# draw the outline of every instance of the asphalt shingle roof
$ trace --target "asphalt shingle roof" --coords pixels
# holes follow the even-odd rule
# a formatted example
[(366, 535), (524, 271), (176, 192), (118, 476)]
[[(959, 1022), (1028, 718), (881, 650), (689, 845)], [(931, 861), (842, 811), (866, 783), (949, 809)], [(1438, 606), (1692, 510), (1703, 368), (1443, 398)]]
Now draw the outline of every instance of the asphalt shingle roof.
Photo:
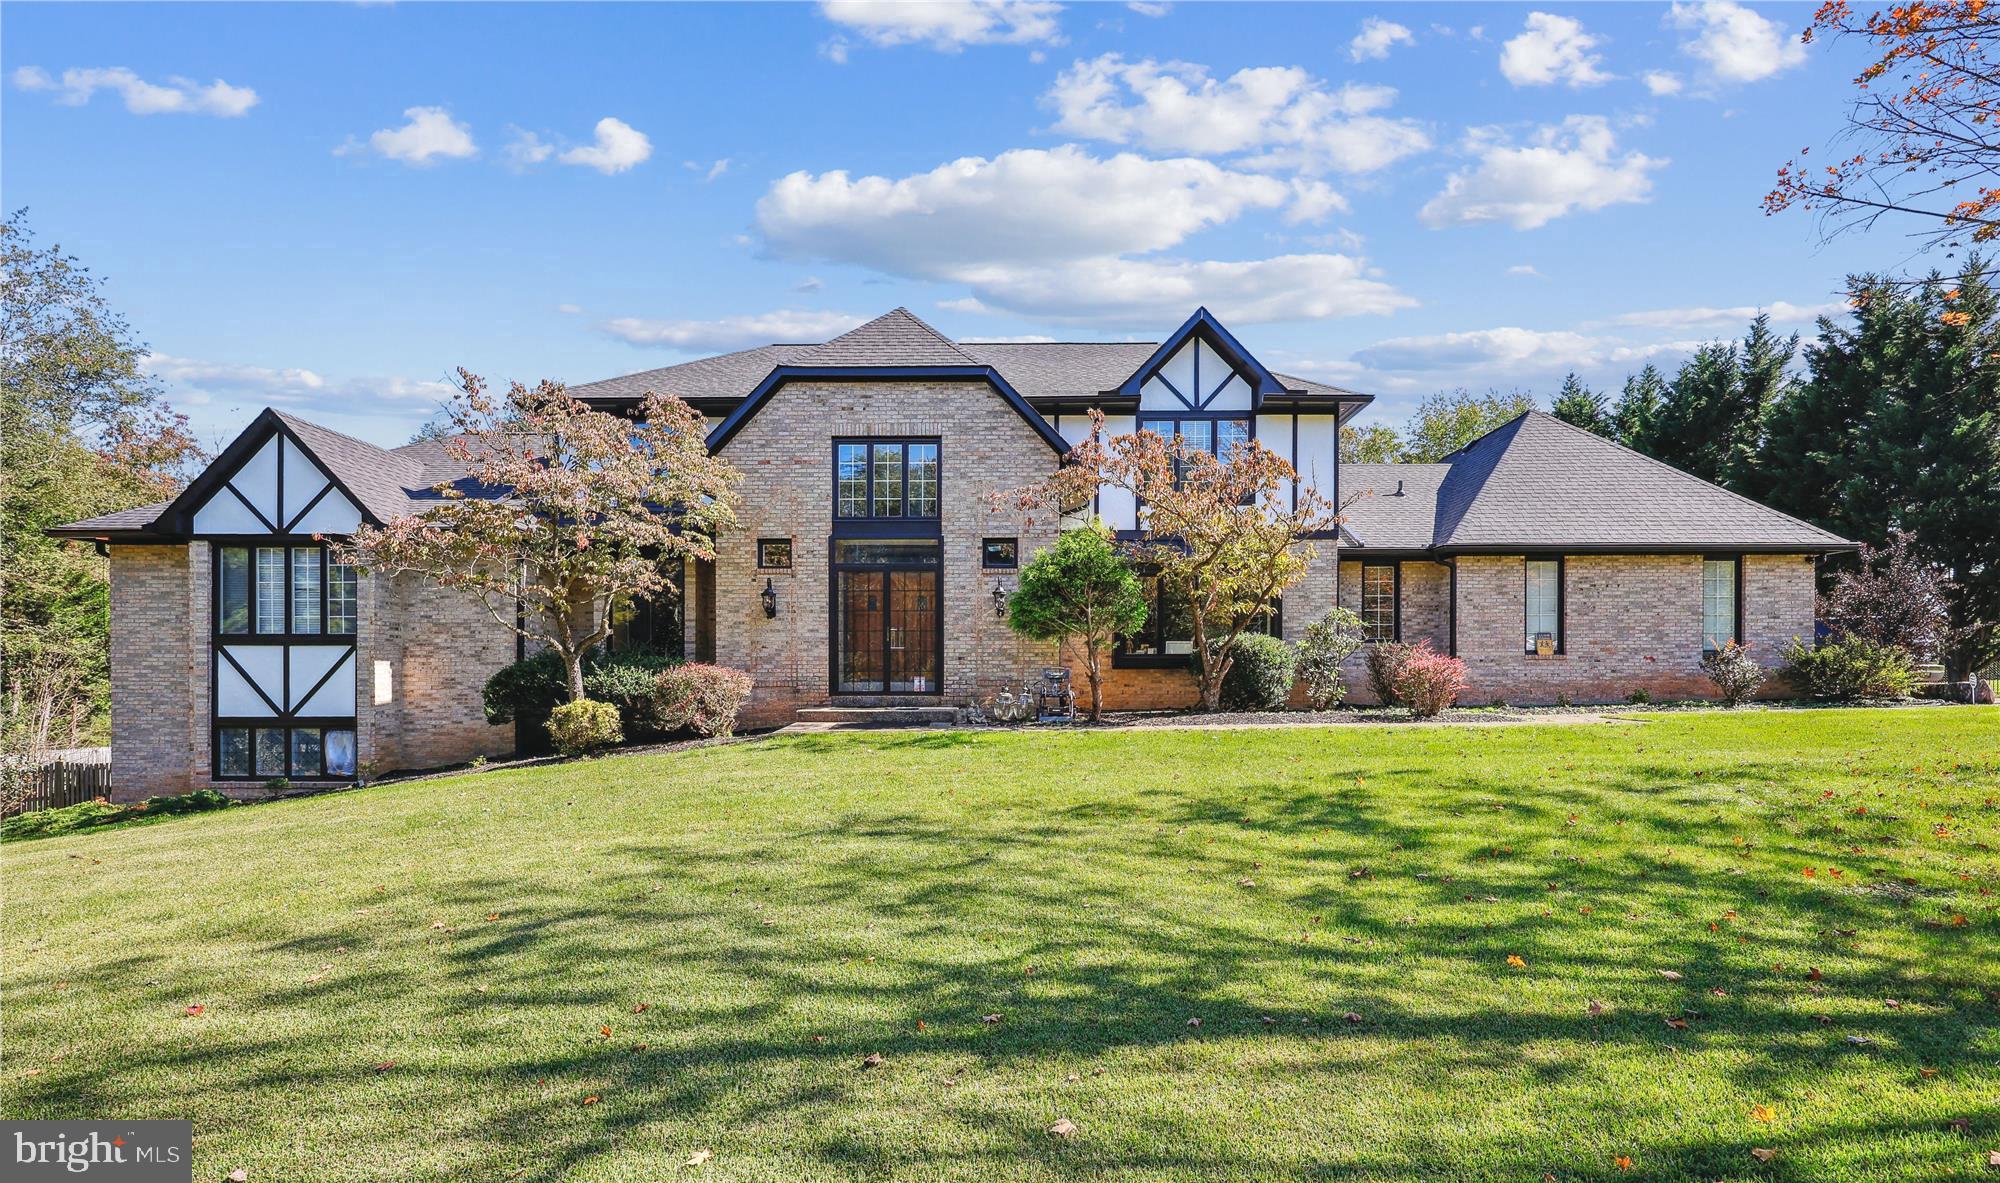
[(1802, 551), (1849, 548), (1846, 540), (1539, 411), (1529, 411), (1446, 458), (1452, 470), (1439, 489), (1434, 545), (1443, 548), (1564, 548), (1765, 549), (1795, 547)]
[(906, 366), (911, 367), (979, 365), (964, 350), (904, 308), (898, 308), (796, 356), (790, 364), (801, 366)]
[(66, 534), (98, 534), (122, 531), (140, 530), (151, 524), (173, 502), (165, 501), (145, 506), (119, 511), (93, 518), (63, 525), (53, 528)]
[(1341, 500), (1351, 502), (1345, 512), (1345, 528), (1357, 543), (1372, 549), (1429, 549), (1434, 535), (1439, 489), (1452, 469), (1448, 464), (1342, 463), (1339, 470)]

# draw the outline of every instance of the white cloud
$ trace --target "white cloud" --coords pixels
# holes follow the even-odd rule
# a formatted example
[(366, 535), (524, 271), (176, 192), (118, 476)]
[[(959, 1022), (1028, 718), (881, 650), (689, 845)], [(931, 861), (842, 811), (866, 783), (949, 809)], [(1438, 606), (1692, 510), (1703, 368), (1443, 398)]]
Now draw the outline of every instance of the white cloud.
[(864, 323), (866, 318), (842, 313), (805, 310), (781, 310), (772, 312), (707, 320), (615, 318), (603, 327), (610, 334), (634, 345), (664, 347), (689, 352), (726, 352), (774, 342), (821, 342)]
[(1254, 211), (1322, 214), (1341, 207), (1338, 195), (1319, 182), (1290, 183), (1189, 158), (1152, 160), (1127, 153), (1101, 160), (1072, 145), (1050, 150), (1014, 149), (990, 160), (971, 156), (903, 179), (799, 172), (779, 180), (758, 204), (758, 224), (772, 254), (858, 264), (894, 276), (965, 284), (971, 301), (943, 304), (957, 310), (1001, 309), (1057, 319), (1152, 327), (1204, 302), (1220, 315), (1247, 322), (1384, 312), (1412, 303), (1353, 256), (1328, 252), (1239, 262), (1130, 258), (1176, 247), (1193, 234)]
[(1601, 40), (1585, 31), (1579, 20), (1536, 11), (1528, 16), (1524, 32), (1504, 43), (1499, 65), (1504, 76), (1516, 86), (1547, 85), (1562, 82), (1572, 88), (1602, 83), (1614, 77), (1600, 69), (1601, 58), (1593, 51)]
[(1541, 127), (1526, 145), (1515, 146), (1497, 128), (1476, 129), (1468, 135), (1467, 146), (1480, 160), (1475, 168), (1452, 175), (1445, 188), (1421, 209), (1419, 217), (1428, 226), (1502, 221), (1518, 229), (1533, 229), (1574, 211), (1595, 211), (1614, 204), (1648, 201), (1651, 189), (1650, 173), (1668, 162), (1634, 151), (1615, 157), (1615, 137), (1608, 122), (1600, 116), (1571, 116), (1560, 125)]
[(14, 86), (25, 91), (54, 91), (56, 103), (75, 106), (85, 105), (98, 90), (113, 90), (121, 96), (128, 112), (141, 115), (170, 114), (201, 114), (222, 117), (242, 117), (261, 100), (252, 88), (233, 86), (219, 79), (206, 85), (184, 77), (170, 76), (164, 84), (149, 83), (126, 67), (67, 68), (58, 81), (40, 67), (24, 66), (13, 72)]
[(1506, 270), (1506, 274), (1516, 276), (1546, 278), (1533, 264), (1510, 265)]
[(1683, 89), (1683, 82), (1679, 75), (1671, 71), (1654, 70), (1645, 72), (1643, 80), (1649, 92), (1655, 96), (1669, 96), (1677, 94)]
[(648, 136), (616, 118), (606, 116), (595, 125), (595, 142), (590, 145), (575, 147), (557, 156), (561, 163), (593, 168), (606, 175), (612, 175), (629, 170), (650, 157), (652, 149)]
[(809, 276), (792, 287), (795, 292), (809, 294), (819, 292), (824, 286), (824, 282), (819, 276)]
[(438, 158), (459, 159), (475, 156), (477, 149), (468, 126), (454, 119), (444, 107), (417, 106), (405, 109), (404, 114), (408, 122), (400, 128), (384, 129), (373, 132), (365, 146), (351, 140), (334, 151), (340, 156), (370, 149), (383, 157), (418, 166), (428, 165)]
[(1100, 159), (1073, 145), (1051, 149), (1012, 149), (993, 158), (966, 157), (908, 177), (852, 176), (843, 170), (817, 174), (797, 171), (777, 181), (757, 205), (758, 224), (768, 245), (779, 255), (856, 263), (899, 274), (945, 279), (966, 266), (997, 261), (1051, 263), (1087, 256), (1137, 253), (1170, 248), (1201, 229), (1231, 221), (1246, 210), (1279, 209), (1294, 197), (1290, 185), (1275, 178), (1236, 172), (1196, 158), (1151, 159), (1127, 153)]
[(1594, 359), (1602, 341), (1572, 331), (1540, 331), (1514, 327), (1391, 338), (1354, 352), (1353, 360), (1367, 367), (1391, 371), (1438, 370), (1473, 370), (1507, 373), (1583, 364)]
[(704, 176), (704, 182), (713, 182), (727, 173), (732, 163), (730, 158), (721, 158), (714, 161), (707, 170)]
[(1675, 3), (1665, 19), (1670, 26), (1694, 31), (1694, 37), (1681, 45), (1683, 51), (1705, 64), (1714, 79), (1727, 83), (1744, 83), (1758, 81), (1803, 63), (1807, 50), (1796, 34), (1752, 10), (1729, 0), (1712, 0), (1706, 3)]
[(521, 171), (547, 160), (554, 153), (554, 147), (540, 139), (535, 133), (516, 127), (510, 128), (511, 138), (502, 151), (502, 164), (515, 171)]
[(1284, 214), (1285, 223), (1294, 225), (1321, 221), (1330, 213), (1348, 211), (1349, 205), (1345, 198), (1325, 182), (1295, 177), (1291, 182), (1293, 197)]
[(1126, 8), (1140, 15), (1152, 18), (1164, 17), (1170, 12), (1172, 4), (1163, 2), (1153, 2), (1153, 0), (1127, 0)]
[(1414, 44), (1414, 36), (1406, 26), (1373, 16), (1364, 20), (1361, 31), (1348, 43), (1351, 61), (1376, 60), (1385, 59), (1396, 44)]
[(1760, 313), (1767, 313), (1777, 323), (1809, 323), (1822, 316), (1839, 316), (1848, 310), (1844, 303), (1836, 301), (1813, 304), (1800, 304), (1779, 300), (1761, 306), (1751, 305), (1721, 307), (1703, 306), (1640, 311), (1613, 316), (1603, 323), (1646, 328), (1689, 329), (1704, 327), (1742, 327)]
[(1058, 113), (1057, 129), (1094, 139), (1164, 151), (1217, 156), (1247, 154), (1249, 166), (1309, 172), (1369, 172), (1429, 147), (1429, 139), (1417, 122), (1379, 114), (1397, 98), (1394, 88), (1350, 83), (1335, 90), (1299, 67), (1248, 67), (1219, 82), (1202, 66), (1186, 62), (1127, 61), (1116, 53), (1078, 62), (1059, 76), (1043, 102)]
[(999, 264), (969, 269), (960, 277), (971, 287), (980, 306), (1070, 322), (1153, 328), (1185, 317), (1189, 309), (1205, 304), (1226, 322), (1243, 324), (1389, 313), (1416, 303), (1386, 282), (1374, 277), (1361, 260), (1342, 254), (1306, 254), (1245, 261), (1139, 260), (1116, 258), (1079, 259), (1053, 265), (1021, 267)]
[(285, 406), (341, 407), (352, 411), (358, 403), (399, 412), (425, 414), (457, 392), (449, 382), (416, 380), (402, 377), (365, 377), (334, 381), (312, 370), (216, 362), (154, 353), (143, 358), (145, 368), (173, 386), (175, 401), (189, 405), (208, 405), (218, 402), (249, 402)]
[[(920, 43), (942, 52), (958, 52), (968, 45), (991, 44), (1061, 43), (1062, 37), (1056, 17), (1063, 5), (1042, 0), (821, 0), (820, 11), (825, 18), (852, 31), (874, 45), (886, 47)], [(837, 63), (846, 61), (846, 42), (839, 41), (825, 50)]]

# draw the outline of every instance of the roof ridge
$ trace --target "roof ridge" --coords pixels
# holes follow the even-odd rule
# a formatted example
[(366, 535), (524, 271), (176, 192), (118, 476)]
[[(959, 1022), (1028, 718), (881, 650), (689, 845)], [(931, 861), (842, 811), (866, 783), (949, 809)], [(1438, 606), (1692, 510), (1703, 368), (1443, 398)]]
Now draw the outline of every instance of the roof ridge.
[(1665, 470), (1680, 477), (1699, 482), (1744, 503), (1840, 541), (1847, 541), (1829, 531), (1727, 487), (1701, 477), (1632, 448), (1622, 443), (1570, 423), (1550, 413), (1532, 409), (1520, 417), (1537, 416), (1570, 431), (1620, 450), (1648, 464)]
[[(898, 341), (897, 334), (918, 331), (929, 344), (941, 350), (948, 362), (914, 360), (864, 363), (903, 366), (954, 364), (976, 367), (984, 365), (951, 340), (903, 306), (899, 306), (808, 350), (786, 364), (801, 367), (843, 364), (834, 359), (843, 352), (858, 352), (865, 355), (878, 337), (892, 344)], [(908, 349), (913, 344), (904, 338), (902, 345)]]
[(276, 417), (295, 429), (302, 426), (312, 430), (337, 437), (342, 440), (361, 445), (387, 455), (394, 454), (397, 449), (382, 446), (338, 430), (273, 407), (269, 408)]

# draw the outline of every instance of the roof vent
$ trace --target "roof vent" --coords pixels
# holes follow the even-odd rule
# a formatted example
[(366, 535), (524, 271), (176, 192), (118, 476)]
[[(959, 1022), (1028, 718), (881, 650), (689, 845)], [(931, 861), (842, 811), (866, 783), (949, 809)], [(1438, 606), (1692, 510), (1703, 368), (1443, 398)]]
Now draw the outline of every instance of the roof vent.
[(1394, 495), (1399, 497), (1404, 495), (1404, 483), (1400, 478), (1399, 480)]

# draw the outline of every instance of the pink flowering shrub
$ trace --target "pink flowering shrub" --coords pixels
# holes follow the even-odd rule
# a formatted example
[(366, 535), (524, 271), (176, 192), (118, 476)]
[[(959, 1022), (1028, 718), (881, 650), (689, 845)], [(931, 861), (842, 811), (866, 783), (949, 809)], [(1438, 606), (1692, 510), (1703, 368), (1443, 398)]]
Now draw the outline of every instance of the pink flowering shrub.
[(1434, 717), (1455, 702), (1466, 686), (1465, 665), (1460, 659), (1435, 652), (1427, 642), (1421, 642), (1411, 648), (1395, 673), (1394, 687), (1397, 699), (1408, 706), (1414, 716), (1420, 718)]

